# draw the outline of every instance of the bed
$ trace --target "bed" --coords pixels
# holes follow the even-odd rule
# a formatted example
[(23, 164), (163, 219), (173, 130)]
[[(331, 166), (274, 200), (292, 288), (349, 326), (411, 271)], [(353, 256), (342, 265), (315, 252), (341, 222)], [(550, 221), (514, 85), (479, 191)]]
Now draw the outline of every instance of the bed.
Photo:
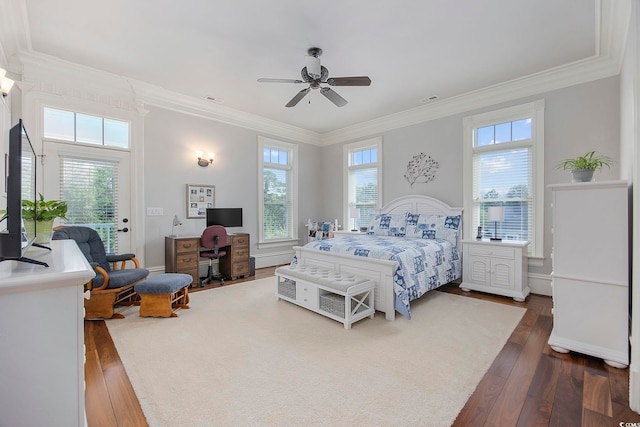
[(410, 319), (410, 302), (430, 291), (461, 277), (460, 240), (462, 236), (462, 208), (454, 208), (441, 201), (428, 196), (411, 195), (398, 198), (385, 205), (370, 225), (366, 235), (356, 235), (310, 242), (304, 246), (296, 246), (294, 262), (325, 267), (337, 271), (367, 277), (375, 282), (375, 309), (384, 313), (387, 320), (394, 320), (396, 311)]

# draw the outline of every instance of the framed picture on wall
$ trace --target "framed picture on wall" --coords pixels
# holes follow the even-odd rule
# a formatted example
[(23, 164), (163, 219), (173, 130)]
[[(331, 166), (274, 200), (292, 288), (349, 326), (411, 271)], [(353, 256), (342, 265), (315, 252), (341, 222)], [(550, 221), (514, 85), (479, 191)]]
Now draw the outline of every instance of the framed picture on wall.
[(215, 186), (195, 184), (187, 184), (187, 218), (206, 218), (206, 209), (215, 207)]

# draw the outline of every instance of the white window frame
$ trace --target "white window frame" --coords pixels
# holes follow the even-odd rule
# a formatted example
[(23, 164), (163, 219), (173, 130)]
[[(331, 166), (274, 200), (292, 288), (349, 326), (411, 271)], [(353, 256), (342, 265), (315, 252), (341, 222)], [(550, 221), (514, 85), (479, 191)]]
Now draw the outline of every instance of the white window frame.
[[(544, 100), (538, 100), (533, 102), (466, 117), (463, 120), (463, 185), (465, 238), (470, 239), (475, 238), (475, 232), (477, 225), (473, 223), (473, 211), (474, 207), (473, 192), (473, 170), (474, 138), (475, 130), (481, 127), (528, 118), (532, 119), (532, 134), (530, 142), (532, 149), (532, 182), (534, 239), (529, 248), (529, 264), (541, 266), (544, 259), (544, 123)], [(482, 151), (501, 150), (505, 148), (500, 144), (491, 147), (483, 146)]]
[[(280, 246), (290, 246), (292, 242), (298, 242), (298, 145), (260, 136), (258, 136), (258, 234), (258, 248), (264, 248)], [(288, 238), (275, 240), (275, 239), (266, 240), (264, 237), (264, 224), (263, 220), (264, 210), (264, 169), (265, 165), (263, 153), (265, 146), (272, 147), (289, 152), (290, 165), (286, 168), (289, 170), (291, 202), (291, 216), (290, 220), (291, 228), (291, 234)], [(282, 168), (282, 165), (268, 164), (267, 162), (266, 166), (273, 167)]]
[(375, 164), (377, 168), (377, 178), (378, 182), (377, 201), (376, 209), (380, 209), (382, 205), (382, 186), (383, 182), (382, 163), (383, 159), (382, 152), (382, 136), (376, 137), (344, 145), (343, 150), (343, 229), (350, 229), (351, 225), (351, 221), (349, 217), (349, 208), (351, 203), (356, 201), (351, 198), (353, 193), (350, 188), (349, 177), (351, 170), (355, 170), (361, 168), (371, 168), (373, 163), (360, 166), (349, 166), (349, 159), (351, 152), (370, 147), (375, 147), (377, 150), (377, 163)]

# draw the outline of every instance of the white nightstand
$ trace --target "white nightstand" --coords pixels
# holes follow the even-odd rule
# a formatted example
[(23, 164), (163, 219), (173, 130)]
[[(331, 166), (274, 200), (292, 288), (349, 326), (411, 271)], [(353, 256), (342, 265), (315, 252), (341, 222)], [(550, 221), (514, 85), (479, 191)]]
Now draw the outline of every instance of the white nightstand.
[(530, 291), (527, 281), (527, 250), (528, 242), (507, 240), (502, 241), (480, 240), (463, 240), (463, 280), (459, 287), (464, 291), (474, 290), (511, 297), (516, 301), (524, 301)]
[(340, 238), (348, 236), (353, 236), (366, 235), (366, 232), (355, 231), (349, 230), (340, 230), (332, 232), (334, 233), (334, 238)]

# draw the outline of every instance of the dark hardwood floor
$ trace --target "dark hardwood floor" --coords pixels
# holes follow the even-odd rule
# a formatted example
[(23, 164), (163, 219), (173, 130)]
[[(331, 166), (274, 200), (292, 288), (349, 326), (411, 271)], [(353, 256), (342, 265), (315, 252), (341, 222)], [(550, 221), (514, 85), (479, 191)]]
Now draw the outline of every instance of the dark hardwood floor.
[[(454, 284), (443, 286), (440, 291), (527, 308), (526, 313), (458, 416), (453, 426), (599, 426), (618, 426), (622, 423), (640, 423), (640, 415), (630, 410), (628, 403), (629, 379), (628, 369), (623, 370), (609, 367), (602, 360), (574, 353), (560, 354), (551, 350), (547, 343), (552, 327), (551, 298), (531, 294), (524, 303), (517, 303), (511, 299), (474, 292), (464, 293)], [(104, 321), (85, 321), (86, 365), (86, 413), (89, 427), (129, 426), (140, 427), (148, 425), (110, 336)], [(244, 281), (273, 276), (274, 268), (257, 269), (255, 277), (225, 282), (225, 286)], [(214, 285), (193, 291), (208, 290)]]

